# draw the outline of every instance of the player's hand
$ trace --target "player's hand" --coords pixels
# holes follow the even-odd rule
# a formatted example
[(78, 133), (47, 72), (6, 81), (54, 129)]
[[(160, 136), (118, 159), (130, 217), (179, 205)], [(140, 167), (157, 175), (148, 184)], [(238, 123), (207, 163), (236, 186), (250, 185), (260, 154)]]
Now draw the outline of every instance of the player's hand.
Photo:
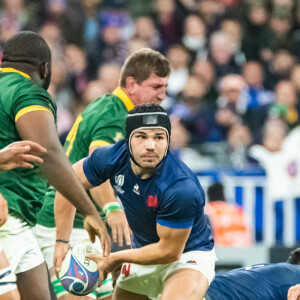
[(86, 257), (96, 262), (98, 267), (99, 277), (100, 283), (102, 283), (106, 278), (108, 273), (112, 272), (122, 264), (118, 262), (113, 260), (112, 257), (113, 256), (104, 257), (100, 254), (87, 254)]
[(1, 226), (7, 221), (8, 215), (8, 210), (7, 201), (5, 200), (1, 194), (0, 195), (0, 226)]
[(300, 300), (300, 284), (299, 284), (292, 286), (288, 291), (288, 298), (286, 299), (291, 300)]
[(125, 214), (122, 210), (111, 210), (108, 215), (107, 218), (107, 222), (110, 227), (112, 231), (112, 238), (114, 243), (118, 242), (118, 245), (122, 247), (123, 245), (123, 239), (125, 239), (125, 243), (129, 246), (131, 243), (131, 237), (132, 233), (129, 227)]
[(9, 145), (1, 150), (0, 151), (0, 169), (5, 170), (10, 170), (19, 167), (32, 169), (34, 167), (33, 163), (42, 163), (43, 159), (39, 156), (46, 153), (48, 151), (38, 144), (31, 141), (19, 141), (21, 142), (16, 142)]
[(84, 220), (84, 227), (87, 231), (89, 235), (90, 239), (92, 243), (95, 242), (95, 236), (98, 236), (101, 243), (102, 251), (103, 249), (103, 254), (106, 258), (110, 253), (111, 247), (111, 241), (109, 236), (105, 225), (100, 216), (87, 215)]
[(71, 247), (69, 243), (56, 242), (55, 245), (54, 251), (54, 255), (53, 262), (57, 278), (59, 278), (58, 273), (60, 272), (62, 263), (68, 251)]

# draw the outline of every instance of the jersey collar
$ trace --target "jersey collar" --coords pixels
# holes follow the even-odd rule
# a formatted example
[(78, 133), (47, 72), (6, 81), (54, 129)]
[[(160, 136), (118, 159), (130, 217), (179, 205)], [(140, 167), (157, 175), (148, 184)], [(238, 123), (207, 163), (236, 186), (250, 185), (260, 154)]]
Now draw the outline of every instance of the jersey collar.
[(134, 107), (134, 105), (128, 96), (121, 88), (122, 87), (118, 87), (113, 91), (112, 95), (113, 94), (119, 98), (124, 104), (126, 107), (128, 111), (133, 109)]
[(17, 73), (26, 78), (30, 78), (30, 76), (29, 75), (25, 73), (20, 71), (13, 68), (7, 67), (9, 68), (0, 68), (0, 74), (1, 72), (4, 73)]

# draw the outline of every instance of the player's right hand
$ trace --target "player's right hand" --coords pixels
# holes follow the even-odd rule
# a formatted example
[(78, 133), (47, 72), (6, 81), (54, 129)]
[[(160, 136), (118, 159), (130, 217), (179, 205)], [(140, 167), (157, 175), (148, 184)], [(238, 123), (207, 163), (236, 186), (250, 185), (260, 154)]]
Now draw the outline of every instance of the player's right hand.
[(91, 215), (87, 215), (84, 220), (84, 227), (87, 231), (92, 242), (95, 242), (95, 236), (98, 236), (101, 243), (102, 251), (103, 249), (103, 254), (106, 258), (110, 253), (111, 247), (111, 241), (109, 236), (105, 225), (99, 215), (95, 216)]
[(5, 170), (10, 170), (19, 167), (32, 169), (34, 167), (33, 163), (42, 163), (43, 159), (39, 156), (46, 153), (47, 151), (46, 149), (38, 144), (31, 141), (18, 141), (20, 142), (15, 142), (0, 150), (0, 169)]
[(8, 210), (7, 201), (5, 200), (1, 194), (0, 195), (0, 226), (1, 226), (7, 221), (8, 215)]
[(56, 242), (55, 245), (53, 262), (57, 278), (59, 278), (58, 274), (60, 271), (62, 264), (63, 261), (67, 253), (70, 248), (71, 247), (69, 243)]
[(299, 284), (292, 286), (288, 291), (288, 298), (286, 299), (291, 300), (300, 300), (300, 284)]

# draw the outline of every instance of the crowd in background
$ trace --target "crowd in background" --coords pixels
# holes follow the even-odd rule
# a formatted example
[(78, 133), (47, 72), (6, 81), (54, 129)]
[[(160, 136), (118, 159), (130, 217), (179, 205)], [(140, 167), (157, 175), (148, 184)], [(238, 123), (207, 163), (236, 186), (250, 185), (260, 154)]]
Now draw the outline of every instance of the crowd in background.
[[(129, 54), (145, 46), (160, 51), (169, 59), (172, 69), (170, 76), (167, 97), (163, 104), (170, 114), (172, 121), (172, 147), (194, 170), (209, 169), (217, 166), (243, 169), (255, 161), (249, 156), (248, 149), (255, 144), (262, 144), (269, 152), (280, 151), (283, 138), (299, 124), (300, 70), (300, 1), (281, 0), (120, 0), (3, 0), (0, 9), (0, 48), (9, 37), (22, 30), (32, 30), (41, 34), (52, 50), (52, 80), (49, 91), (58, 105), (58, 131), (63, 142), (76, 117), (90, 102), (105, 93), (111, 93), (117, 85), (121, 66)], [(279, 132), (272, 130), (275, 121)]]

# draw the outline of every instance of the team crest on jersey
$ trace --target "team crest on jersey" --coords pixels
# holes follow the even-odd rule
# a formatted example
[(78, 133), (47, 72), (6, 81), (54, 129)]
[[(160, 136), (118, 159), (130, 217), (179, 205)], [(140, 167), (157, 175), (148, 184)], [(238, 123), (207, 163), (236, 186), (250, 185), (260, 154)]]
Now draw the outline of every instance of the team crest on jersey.
[(113, 186), (116, 191), (122, 194), (124, 193), (124, 189), (123, 191), (121, 187), (123, 186), (124, 182), (124, 175), (117, 175), (119, 176), (115, 176), (115, 181), (116, 185)]
[(153, 196), (149, 195), (147, 199), (147, 205), (148, 207), (157, 208), (158, 206), (158, 202), (157, 195)]
[(140, 195), (139, 187), (138, 184), (135, 184), (133, 190), (133, 192), (137, 194), (138, 195)]
[(197, 265), (197, 262), (194, 260), (190, 260), (185, 263), (193, 264)]

